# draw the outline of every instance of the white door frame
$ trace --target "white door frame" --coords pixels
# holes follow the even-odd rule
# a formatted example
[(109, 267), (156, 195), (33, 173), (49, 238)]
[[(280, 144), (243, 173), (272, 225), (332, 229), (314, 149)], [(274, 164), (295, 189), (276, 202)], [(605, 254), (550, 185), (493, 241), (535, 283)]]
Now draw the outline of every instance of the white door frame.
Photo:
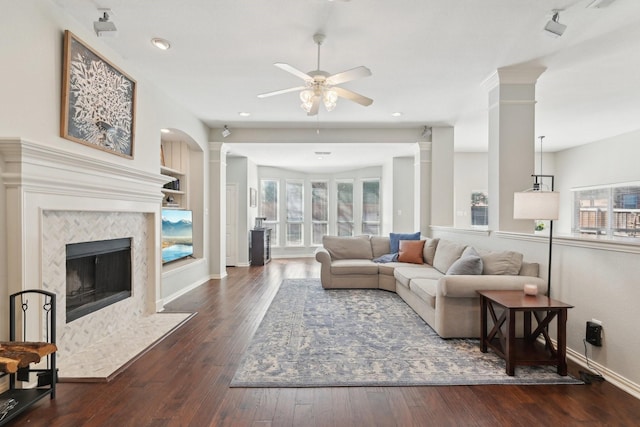
[(226, 266), (238, 266), (238, 243), (237, 239), (238, 235), (238, 185), (235, 183), (227, 183), (226, 188), (226, 225), (225, 229), (226, 235)]

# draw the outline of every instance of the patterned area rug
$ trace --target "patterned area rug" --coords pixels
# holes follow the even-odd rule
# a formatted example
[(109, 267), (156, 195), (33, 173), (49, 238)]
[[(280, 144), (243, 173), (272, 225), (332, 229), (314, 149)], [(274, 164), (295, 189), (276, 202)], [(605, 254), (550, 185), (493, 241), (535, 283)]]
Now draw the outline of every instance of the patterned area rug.
[(480, 351), (478, 339), (441, 339), (396, 293), (380, 290), (324, 290), (317, 279), (284, 280), (264, 317), (231, 382), (231, 387), (306, 387), (507, 384), (582, 384), (569, 376), (565, 377), (557, 375), (554, 367), (516, 367), (516, 376), (506, 376), (504, 361), (490, 351), (484, 354)]

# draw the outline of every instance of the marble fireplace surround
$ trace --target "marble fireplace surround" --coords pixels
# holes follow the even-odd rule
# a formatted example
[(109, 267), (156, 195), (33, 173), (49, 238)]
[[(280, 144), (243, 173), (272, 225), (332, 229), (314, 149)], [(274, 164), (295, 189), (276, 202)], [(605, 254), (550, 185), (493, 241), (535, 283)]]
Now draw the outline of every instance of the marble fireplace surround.
[[(21, 139), (0, 138), (0, 154), (2, 181), (5, 187), (7, 206), (7, 246), (8, 294), (27, 289), (40, 288), (57, 292), (57, 331), (58, 359), (62, 365), (68, 355), (105, 336), (129, 328), (141, 318), (162, 310), (160, 286), (162, 264), (160, 254), (161, 188), (166, 179), (158, 173), (144, 172), (126, 165), (127, 160), (116, 158), (111, 162)], [(65, 316), (66, 244), (94, 240), (102, 240), (121, 237), (132, 238), (132, 296), (67, 324)]]

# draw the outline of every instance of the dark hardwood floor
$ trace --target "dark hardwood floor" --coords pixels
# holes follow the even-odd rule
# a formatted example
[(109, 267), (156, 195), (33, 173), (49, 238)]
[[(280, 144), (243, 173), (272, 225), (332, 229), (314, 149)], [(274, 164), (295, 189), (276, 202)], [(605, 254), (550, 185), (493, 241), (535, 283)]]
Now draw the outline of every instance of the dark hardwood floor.
[(542, 425), (637, 426), (640, 422), (640, 401), (605, 382), (587, 385), (537, 386), (452, 386), (424, 387), (282, 388), (252, 389), (228, 388), (239, 360), (283, 279), (319, 277), (319, 265), (312, 259), (276, 260), (264, 267), (228, 268), (229, 276), (223, 280), (213, 280), (169, 304), (166, 311), (197, 311), (198, 315), (162, 341), (109, 383), (61, 383), (55, 400), (44, 399), (13, 422), (12, 426), (418, 426), (479, 426), (483, 425), (538, 426)]

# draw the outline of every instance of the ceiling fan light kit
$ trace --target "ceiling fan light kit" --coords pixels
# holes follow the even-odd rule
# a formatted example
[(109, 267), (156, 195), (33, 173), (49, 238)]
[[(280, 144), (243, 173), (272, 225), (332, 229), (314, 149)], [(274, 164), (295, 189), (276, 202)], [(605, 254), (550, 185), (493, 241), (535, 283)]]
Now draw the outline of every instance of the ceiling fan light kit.
[(317, 46), (317, 70), (305, 73), (286, 63), (274, 63), (275, 66), (304, 80), (305, 85), (266, 93), (257, 96), (263, 98), (295, 91), (300, 91), (301, 108), (310, 116), (317, 115), (321, 102), (327, 111), (332, 111), (337, 105), (338, 97), (345, 98), (364, 106), (372, 105), (373, 100), (358, 93), (336, 86), (359, 78), (370, 76), (371, 72), (367, 67), (361, 66), (335, 74), (331, 74), (320, 69), (320, 48), (326, 37), (323, 33), (315, 33), (312, 39)]

